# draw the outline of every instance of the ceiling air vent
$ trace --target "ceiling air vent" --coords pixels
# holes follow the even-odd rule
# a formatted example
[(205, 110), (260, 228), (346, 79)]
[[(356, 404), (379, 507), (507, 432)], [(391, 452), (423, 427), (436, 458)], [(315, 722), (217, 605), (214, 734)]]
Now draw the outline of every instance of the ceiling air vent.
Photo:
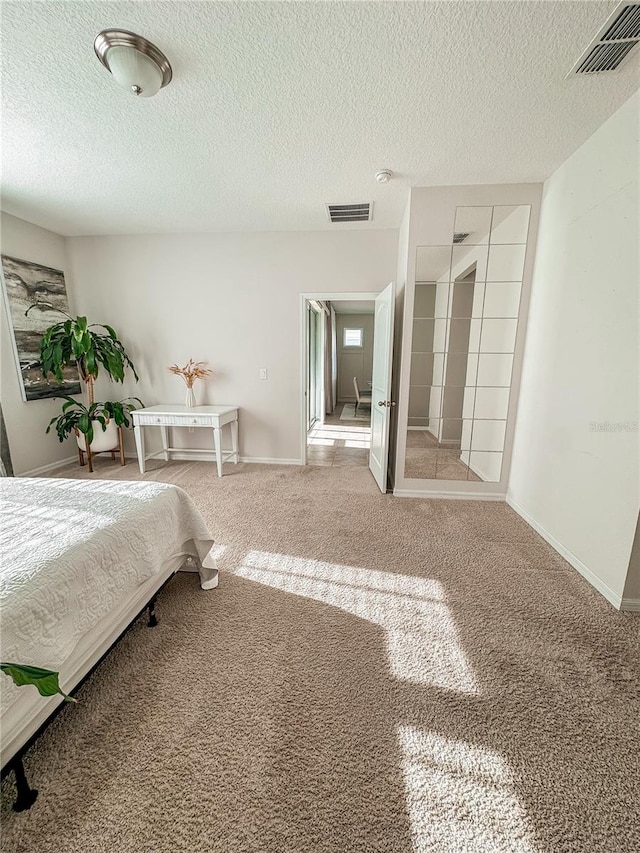
[(596, 37), (591, 42), (569, 73), (569, 77), (575, 74), (587, 74), (612, 71), (620, 67), (623, 61), (640, 41), (640, 3), (622, 3), (607, 20)]
[(332, 223), (370, 221), (372, 217), (373, 202), (353, 204), (327, 204), (326, 207), (329, 218)]
[(463, 243), (466, 238), (468, 237), (470, 232), (466, 233), (462, 232), (454, 232), (453, 239), (453, 244), (459, 244)]
[(617, 15), (614, 12), (614, 19), (601, 37), (601, 41), (636, 39), (640, 39), (640, 3), (626, 4)]

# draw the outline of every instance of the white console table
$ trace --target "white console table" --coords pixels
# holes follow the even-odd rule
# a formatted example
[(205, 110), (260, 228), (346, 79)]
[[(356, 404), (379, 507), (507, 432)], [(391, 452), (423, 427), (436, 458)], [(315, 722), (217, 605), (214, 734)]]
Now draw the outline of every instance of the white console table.
[[(138, 459), (141, 474), (145, 474), (145, 462), (147, 458), (152, 458), (162, 455), (165, 461), (169, 461), (171, 452), (190, 453), (201, 453), (203, 450), (171, 447), (172, 439), (171, 431), (173, 427), (190, 428), (208, 428), (213, 430), (214, 445), (216, 457), (218, 476), (222, 477), (222, 463), (231, 457), (236, 464), (239, 460), (238, 449), (238, 408), (233, 406), (209, 405), (192, 407), (168, 404), (134, 410), (132, 414)], [(155, 453), (145, 456), (144, 428), (149, 426), (161, 427), (163, 450)], [(221, 445), (221, 428), (229, 423), (232, 443), (232, 450), (223, 452)]]

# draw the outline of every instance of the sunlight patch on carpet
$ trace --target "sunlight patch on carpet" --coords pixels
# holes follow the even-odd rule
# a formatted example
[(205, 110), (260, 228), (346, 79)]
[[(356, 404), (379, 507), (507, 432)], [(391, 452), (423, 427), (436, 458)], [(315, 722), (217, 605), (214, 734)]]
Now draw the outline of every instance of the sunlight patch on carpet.
[(212, 547), (209, 552), (212, 557), (217, 560), (222, 558), (227, 551), (229, 546), (219, 543), (215, 543)]
[(398, 725), (398, 740), (403, 757), (402, 764), (415, 853), (437, 850), (443, 853), (488, 853), (536, 853), (527, 827), (525, 813), (513, 790), (513, 777), (508, 762), (499, 754), (487, 748), (447, 738), (432, 732), (425, 732), (410, 726)]
[(246, 556), (243, 565), (236, 570), (237, 574), (260, 583), (331, 605), (382, 627), (385, 632), (387, 651), (392, 674), (399, 679), (469, 694), (479, 693), (473, 672), (461, 646), (453, 617), (446, 603), (442, 585), (436, 580), (299, 558), (288, 555), (251, 550)]

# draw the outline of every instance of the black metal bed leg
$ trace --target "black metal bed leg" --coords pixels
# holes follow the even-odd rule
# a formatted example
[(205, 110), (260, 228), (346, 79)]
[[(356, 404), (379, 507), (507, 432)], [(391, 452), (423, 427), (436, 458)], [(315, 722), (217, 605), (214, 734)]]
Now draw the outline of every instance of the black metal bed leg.
[(12, 809), (17, 812), (21, 812), (29, 809), (37, 799), (38, 791), (30, 787), (25, 774), (22, 758), (18, 756), (13, 763), (13, 767), (16, 783), (17, 793), (17, 797)]
[(148, 627), (153, 627), (157, 626), (158, 622), (155, 611), (156, 603), (156, 597), (154, 596), (150, 602), (148, 606), (148, 613), (149, 617), (148, 622)]

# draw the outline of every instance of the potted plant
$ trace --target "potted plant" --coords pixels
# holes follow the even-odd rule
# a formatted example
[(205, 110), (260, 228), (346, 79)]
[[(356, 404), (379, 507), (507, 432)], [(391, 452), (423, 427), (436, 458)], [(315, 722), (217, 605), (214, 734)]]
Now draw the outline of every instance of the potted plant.
[[(110, 450), (117, 445), (117, 428), (123, 426), (128, 429), (131, 422), (128, 416), (137, 407), (133, 401), (142, 406), (144, 405), (138, 397), (130, 397), (120, 401), (94, 402), (87, 406), (71, 397), (63, 396), (66, 401), (62, 407), (62, 414), (51, 419), (46, 431), (48, 434), (54, 425), (60, 442), (64, 441), (73, 431), (76, 436), (79, 448), (84, 452), (89, 444), (93, 453)], [(102, 433), (96, 431), (95, 424), (101, 425)]]
[(52, 374), (61, 382), (63, 368), (68, 365), (75, 365), (86, 391), (88, 406), (64, 394), (62, 414), (51, 419), (46, 431), (49, 432), (54, 425), (61, 443), (74, 431), (80, 451), (87, 451), (88, 445), (93, 453), (113, 449), (118, 445), (117, 427), (130, 426), (129, 413), (137, 407), (134, 403), (144, 406), (138, 397), (129, 397), (120, 401), (96, 402), (94, 398), (94, 383), (101, 369), (114, 381), (123, 383), (126, 371), (130, 368), (137, 382), (138, 378), (134, 365), (113, 328), (105, 324), (88, 324), (86, 317), (80, 316), (73, 318), (65, 314), (65, 319), (49, 327), (45, 332), (39, 344), (43, 375)]

